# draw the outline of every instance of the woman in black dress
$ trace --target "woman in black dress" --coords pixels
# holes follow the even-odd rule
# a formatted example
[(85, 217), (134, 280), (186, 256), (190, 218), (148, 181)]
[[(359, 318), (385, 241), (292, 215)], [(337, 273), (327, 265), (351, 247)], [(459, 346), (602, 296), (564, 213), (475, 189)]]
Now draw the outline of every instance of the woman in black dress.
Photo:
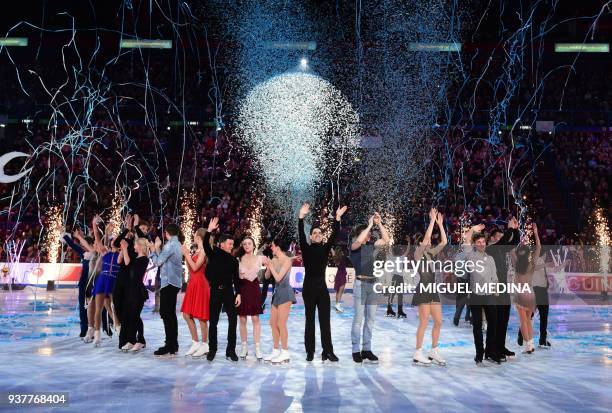
[(138, 238), (134, 244), (134, 249), (136, 253), (136, 258), (131, 258), (128, 249), (129, 245), (127, 241), (121, 240), (121, 251), (120, 260), (128, 267), (128, 271), (124, 286), (124, 299), (121, 316), (122, 324), (122, 330), (125, 332), (126, 344), (120, 349), (124, 351), (136, 352), (145, 347), (146, 343), (144, 339), (142, 328), (143, 323), (140, 316), (145, 302), (148, 298), (148, 291), (144, 285), (143, 280), (149, 265), (147, 238)]
[[(442, 312), (440, 298), (435, 288), (435, 273), (427, 264), (433, 264), (434, 259), (447, 243), (447, 239), (443, 224), (443, 216), (433, 207), (429, 213), (430, 222), (421, 242), (415, 240), (418, 245), (415, 251), (414, 262), (424, 261), (418, 265), (420, 276), (413, 299), (412, 305), (418, 307), (419, 323), (416, 333), (416, 351), (413, 357), (413, 361), (419, 364), (430, 365), (432, 361), (441, 365), (445, 365), (445, 361), (440, 356), (438, 352), (438, 343), (442, 321)], [(426, 358), (422, 351), (424, 336), (430, 317), (435, 321), (432, 330), (432, 347)], [(431, 238), (435, 223), (438, 227), (440, 232), (440, 243), (433, 248), (431, 244)]]

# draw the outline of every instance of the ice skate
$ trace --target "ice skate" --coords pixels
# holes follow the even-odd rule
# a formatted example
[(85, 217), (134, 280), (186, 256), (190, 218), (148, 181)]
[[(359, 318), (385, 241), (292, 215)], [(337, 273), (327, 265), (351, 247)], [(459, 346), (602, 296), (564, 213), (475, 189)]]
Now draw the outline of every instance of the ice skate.
[(262, 361), (263, 357), (262, 353), (261, 352), (259, 343), (255, 343), (255, 354), (258, 361)]
[(538, 348), (541, 349), (551, 349), (551, 343), (547, 340), (540, 340), (539, 343)]
[(95, 348), (96, 347), (100, 347), (101, 343), (100, 330), (96, 330), (94, 333), (94, 340), (93, 340)]
[(243, 360), (245, 360), (248, 354), (248, 346), (247, 342), (242, 342), (240, 354), (240, 358)]
[(398, 319), (407, 318), (407, 315), (404, 313), (402, 308), (400, 308), (402, 307), (398, 308), (398, 312), (397, 315)]
[(385, 316), (388, 317), (396, 317), (396, 313), (393, 310), (391, 306), (392, 305), (388, 305), (387, 307), (387, 311)]
[(434, 364), (441, 365), (439, 366), (444, 366), (446, 365), (446, 361), (441, 357), (438, 351), (438, 347), (433, 347), (428, 353), (428, 359)]
[(200, 343), (192, 340), (192, 344), (191, 346), (185, 354), (185, 356), (191, 356), (197, 351), (200, 346)]
[(335, 304), (335, 309), (338, 313), (342, 313), (344, 311), (340, 302)]
[(270, 363), (275, 365), (288, 364), (290, 361), (290, 355), (288, 351), (289, 350), (281, 349), (279, 354), (274, 358), (270, 360)]
[(145, 348), (145, 345), (141, 343), (137, 342), (138, 343), (135, 343), (133, 347), (129, 350), (130, 353), (134, 353), (138, 352), (144, 348)]
[(93, 341), (94, 337), (94, 331), (93, 327), (89, 327), (85, 336), (83, 339), (83, 342), (86, 343), (90, 343)]
[(121, 347), (121, 351), (124, 352), (126, 352), (130, 351), (133, 346), (133, 344), (128, 342), (123, 346)]
[(209, 347), (207, 342), (200, 342), (196, 351), (190, 356), (193, 358), (200, 358), (207, 354), (209, 351)]
[(429, 358), (425, 357), (425, 356), (422, 351), (422, 349), (418, 348), (415, 352), (413, 356), (413, 361), (414, 365), (425, 366), (430, 366), (432, 362)]
[(280, 353), (280, 349), (275, 349), (277, 348), (273, 349), (272, 353), (266, 356), (264, 359), (265, 362), (271, 362), (271, 360), (276, 358)]

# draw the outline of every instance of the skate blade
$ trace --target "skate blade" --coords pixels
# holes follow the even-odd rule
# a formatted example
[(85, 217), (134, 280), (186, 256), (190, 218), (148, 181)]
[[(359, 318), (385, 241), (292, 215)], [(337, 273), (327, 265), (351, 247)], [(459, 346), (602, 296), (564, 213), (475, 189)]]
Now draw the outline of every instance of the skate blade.
[(430, 364), (432, 365), (441, 366), (439, 367), (444, 367), (448, 364), (445, 362), (438, 362), (434, 360), (432, 360)]
[(432, 363), (424, 363), (417, 360), (413, 359), (413, 364), (414, 366), (425, 367), (430, 367)]
[(539, 344), (538, 349), (549, 350), (551, 349), (551, 346), (544, 346), (540, 345)]
[(375, 361), (365, 360), (365, 358), (362, 362), (362, 364), (368, 364), (375, 365), (379, 364), (379, 361)]
[(285, 361), (277, 362), (271, 362), (272, 365), (278, 366), (288, 364), (290, 363), (290, 360), (283, 360)]

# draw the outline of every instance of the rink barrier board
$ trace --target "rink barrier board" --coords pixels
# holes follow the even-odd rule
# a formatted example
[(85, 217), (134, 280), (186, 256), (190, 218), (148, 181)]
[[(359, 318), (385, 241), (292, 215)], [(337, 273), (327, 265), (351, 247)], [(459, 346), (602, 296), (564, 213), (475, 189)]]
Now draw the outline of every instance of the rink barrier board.
[[(48, 281), (54, 281), (57, 288), (66, 288), (76, 286), (81, 275), (81, 264), (73, 263), (54, 264), (50, 263), (20, 263), (16, 264), (0, 263), (1, 276), (0, 280), (3, 285), (14, 279), (16, 284), (25, 284), (46, 287)], [(550, 291), (568, 291), (585, 294), (600, 294), (604, 289), (604, 275), (599, 273), (548, 272)], [(301, 290), (304, 278), (304, 267), (293, 267), (290, 274), (290, 283), (296, 290)], [(335, 276), (337, 271), (337, 267), (328, 267), (326, 271), (326, 283), (329, 291), (333, 291)], [(351, 291), (355, 275), (353, 268), (347, 268), (347, 280), (344, 290)], [(157, 268), (152, 268), (147, 271), (145, 278), (145, 285), (154, 284)], [(608, 291), (612, 282), (611, 275), (606, 274)], [(452, 279), (452, 274), (445, 274), (443, 278), (448, 282)], [(405, 277), (405, 282), (410, 283), (409, 277)], [(385, 282), (384, 275), (380, 282)]]

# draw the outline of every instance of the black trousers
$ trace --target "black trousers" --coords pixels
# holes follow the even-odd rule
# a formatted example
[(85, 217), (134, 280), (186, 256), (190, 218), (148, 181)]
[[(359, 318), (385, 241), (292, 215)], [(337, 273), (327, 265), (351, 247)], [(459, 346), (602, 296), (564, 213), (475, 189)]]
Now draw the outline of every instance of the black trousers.
[[(474, 342), (476, 350), (476, 357), (481, 359), (486, 355), (497, 355), (498, 349), (496, 342), (497, 334), (496, 329), (498, 324), (497, 315), (497, 306), (489, 304), (491, 302), (487, 297), (479, 296), (477, 300), (471, 300), (470, 308), (472, 320)], [(482, 322), (482, 318), (483, 310), (485, 315), (487, 323), (486, 342), (486, 349), (483, 345)]]
[[(396, 295), (397, 295), (398, 308), (398, 311), (403, 309), (403, 294), (399, 293), (390, 293), (388, 299), (388, 306), (392, 306), (393, 305), (393, 301)], [(392, 283), (391, 281), (392, 286), (397, 287), (401, 285), (404, 281), (403, 276), (396, 274), (394, 274), (392, 278)]]
[[(544, 287), (533, 287), (536, 298), (537, 309), (539, 314), (540, 319), (539, 334), (539, 344), (544, 344), (547, 339), (547, 329), (549, 309), (549, 304), (548, 289)], [(519, 328), (518, 336), (522, 339), (522, 334)]]
[(218, 347), (217, 332), (217, 327), (222, 307), (224, 308), (228, 318), (228, 327), (227, 340), (226, 355), (235, 352), (236, 340), (237, 316), (237, 311), (235, 305), (235, 297), (232, 289), (226, 287), (222, 289), (218, 289), (218, 287), (211, 287), (210, 304), (209, 336), (209, 350), (216, 352)]
[(305, 348), (307, 353), (315, 353), (315, 311), (318, 311), (319, 326), (323, 353), (332, 353), (333, 349), (330, 324), (330, 301), (329, 294), (326, 287), (313, 290), (303, 290), (302, 294), (305, 308), (306, 320), (304, 338)]
[(504, 354), (506, 349), (505, 345), (507, 332), (511, 308), (510, 301), (509, 303), (510, 298), (508, 297), (508, 305), (497, 305), (497, 321), (496, 338), (496, 342), (498, 346), (498, 354)]
[(86, 292), (85, 294), (88, 277), (88, 265), (83, 265), (83, 269), (78, 284), (78, 301), (79, 309), (80, 327), (81, 335), (85, 335), (87, 333), (88, 325), (87, 314), (87, 310), (85, 307)]
[(160, 308), (159, 312), (164, 324), (165, 336), (165, 345), (172, 350), (178, 351), (178, 323), (176, 313), (177, 296), (180, 290), (181, 289), (172, 285), (168, 285), (160, 289)]
[(131, 343), (133, 344), (137, 342), (144, 344), (146, 344), (143, 333), (143, 323), (140, 316), (144, 305), (144, 302), (136, 297), (134, 297), (134, 301), (131, 301), (125, 305), (122, 318), (122, 324), (119, 341), (121, 347), (126, 343)]

